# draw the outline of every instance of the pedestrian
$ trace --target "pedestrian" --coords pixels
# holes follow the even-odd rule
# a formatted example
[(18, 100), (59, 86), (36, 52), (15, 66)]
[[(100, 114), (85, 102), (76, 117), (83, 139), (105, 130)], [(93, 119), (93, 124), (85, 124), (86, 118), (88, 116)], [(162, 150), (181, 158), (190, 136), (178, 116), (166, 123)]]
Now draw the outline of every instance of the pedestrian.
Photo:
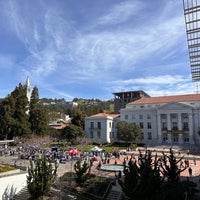
[(118, 174), (118, 178), (121, 178), (121, 171), (119, 170)]
[(188, 169), (189, 175), (191, 178), (192, 174), (192, 168), (190, 167)]
[(196, 165), (196, 160), (194, 156), (194, 165)]

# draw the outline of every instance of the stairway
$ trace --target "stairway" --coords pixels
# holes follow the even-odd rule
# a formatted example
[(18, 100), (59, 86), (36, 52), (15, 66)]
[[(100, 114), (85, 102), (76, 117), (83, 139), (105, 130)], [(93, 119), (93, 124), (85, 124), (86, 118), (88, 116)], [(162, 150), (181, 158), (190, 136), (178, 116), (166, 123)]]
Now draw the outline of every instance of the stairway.
[(27, 187), (24, 188), (18, 193), (14, 196), (13, 200), (26, 200), (30, 198), (30, 195), (28, 191)]
[(119, 191), (111, 190), (106, 198), (106, 200), (120, 200), (121, 194), (121, 192)]

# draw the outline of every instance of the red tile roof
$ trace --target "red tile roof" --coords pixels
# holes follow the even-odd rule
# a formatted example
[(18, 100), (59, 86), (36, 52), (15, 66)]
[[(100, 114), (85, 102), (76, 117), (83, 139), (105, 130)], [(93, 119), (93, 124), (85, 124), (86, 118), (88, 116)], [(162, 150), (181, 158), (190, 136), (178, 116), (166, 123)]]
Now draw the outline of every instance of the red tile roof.
[(200, 94), (188, 94), (186, 95), (182, 95), (168, 96), (152, 97), (145, 97), (138, 100), (132, 102), (127, 105), (147, 104), (151, 104), (162, 103), (179, 102), (183, 102), (196, 101), (200, 101)]
[(99, 113), (91, 116), (89, 117), (111, 117), (116, 118), (120, 116), (120, 114), (111, 114), (103, 113)]

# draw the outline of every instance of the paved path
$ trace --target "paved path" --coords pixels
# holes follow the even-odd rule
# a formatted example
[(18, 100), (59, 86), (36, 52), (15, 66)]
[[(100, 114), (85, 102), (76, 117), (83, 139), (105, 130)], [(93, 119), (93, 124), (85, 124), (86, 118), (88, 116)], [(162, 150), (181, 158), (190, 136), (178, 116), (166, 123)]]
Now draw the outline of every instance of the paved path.
[[(191, 167), (193, 171), (193, 175), (191, 179), (198, 184), (198, 189), (200, 189), (199, 177), (200, 173), (200, 154), (196, 153), (196, 155), (187, 154), (186, 152), (181, 152), (179, 155), (177, 149), (175, 153), (177, 157), (184, 156), (184, 159), (189, 159), (189, 162)], [(7, 186), (11, 186), (12, 184), (16, 184), (12, 181), (16, 181), (18, 185), (16, 185), (17, 189), (17, 192), (23, 187), (26, 185), (25, 180), (26, 174), (22, 174), (13, 179), (13, 177), (5, 177), (7, 178), (2, 181), (0, 180), (1, 185), (0, 186), (0, 197), (1, 197)], [(17, 165), (19, 167), (27, 167), (30, 165), (29, 160), (23, 159), (18, 159), (17, 155), (13, 156), (0, 156), (0, 164), (9, 164), (14, 165), (15, 161)], [(76, 161), (68, 161), (65, 163), (61, 163), (59, 164), (58, 173), (58, 177), (62, 176), (65, 172), (69, 171), (73, 171), (73, 166)], [(124, 158), (128, 157), (129, 159), (132, 154), (136, 156), (138, 155), (138, 151), (126, 151), (126, 155), (122, 155), (119, 159), (112, 158), (110, 161), (110, 164), (114, 164), (116, 160), (118, 164), (123, 164)], [(98, 175), (109, 176), (115, 177), (115, 173), (113, 172), (106, 172), (100, 171), (96, 169), (97, 164), (96, 160), (92, 169), (92, 172)], [(154, 149), (150, 149), (153, 153), (154, 156), (157, 152), (157, 154), (161, 155), (163, 150), (162, 148), (157, 149), (153, 148)], [(183, 179), (185, 179), (190, 176), (189, 175), (187, 170), (186, 170), (180, 174)], [(169, 152), (169, 149), (166, 149), (165, 152)]]

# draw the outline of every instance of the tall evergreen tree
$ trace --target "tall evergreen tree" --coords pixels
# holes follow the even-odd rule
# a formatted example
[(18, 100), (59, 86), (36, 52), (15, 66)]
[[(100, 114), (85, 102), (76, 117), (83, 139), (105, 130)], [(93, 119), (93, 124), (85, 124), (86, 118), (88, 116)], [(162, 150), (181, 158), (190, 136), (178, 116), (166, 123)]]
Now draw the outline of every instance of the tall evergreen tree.
[(40, 107), (39, 102), (39, 92), (37, 87), (35, 86), (32, 91), (31, 95), (29, 111), (29, 121), (31, 125), (32, 134), (33, 133), (40, 135), (46, 134), (49, 127), (48, 126), (49, 120), (49, 116), (47, 108), (44, 108)]
[(47, 134), (47, 133), (49, 129), (49, 125), (48, 127), (49, 121), (49, 116), (47, 108), (36, 108), (30, 111), (30, 116), (29, 120), (31, 124), (31, 129), (33, 134), (34, 133), (38, 135), (42, 135)]
[[(183, 160), (183, 157), (182, 157), (178, 159), (176, 158), (172, 149), (170, 147), (170, 154), (168, 155), (164, 153), (163, 154), (163, 158), (161, 164), (161, 173), (163, 174), (164, 178), (171, 182), (179, 182), (180, 178), (180, 173), (184, 171), (189, 167), (187, 163), (181, 161)], [(181, 162), (183, 163), (181, 165), (180, 162)]]
[(13, 137), (18, 136), (26, 136), (30, 134), (31, 133), (30, 129), (30, 125), (28, 121), (28, 117), (27, 113), (28, 107), (28, 100), (26, 94), (26, 92), (24, 86), (20, 83), (11, 94), (4, 99), (1, 103), (0, 108), (0, 122), (1, 136), (4, 138), (9, 139), (13, 139)]
[(74, 167), (75, 173), (75, 178), (76, 182), (79, 186), (83, 186), (82, 185), (87, 179), (89, 177), (90, 171), (91, 166), (87, 163), (81, 159), (80, 159), (75, 163)]
[(119, 178), (118, 179), (119, 183), (121, 186), (123, 191), (129, 199), (133, 199), (150, 200), (158, 199), (160, 188), (162, 181), (159, 170), (157, 156), (153, 162), (152, 158), (151, 153), (150, 151), (145, 151), (144, 155), (140, 152), (139, 157), (138, 155), (138, 160), (134, 159), (130, 159), (129, 163), (128, 164), (128, 168), (124, 170), (124, 181)]
[(31, 195), (31, 199), (35, 200), (42, 196), (47, 195), (50, 190), (51, 185), (53, 182), (55, 180), (58, 166), (55, 163), (54, 169), (51, 163), (49, 163), (45, 154), (43, 154), (41, 158), (42, 159), (37, 159), (34, 167), (32, 159), (31, 161), (30, 159), (30, 167), (28, 168), (27, 183), (28, 190)]
[(31, 94), (30, 103), (30, 110), (32, 110), (36, 108), (38, 108), (39, 104), (39, 100), (40, 102), (39, 97), (39, 91), (37, 87), (35, 85), (34, 87)]
[(15, 123), (13, 127), (12, 126), (12, 130), (14, 134), (14, 136), (27, 136), (31, 134), (30, 125), (28, 119), (28, 114), (27, 116), (29, 101), (28, 103), (28, 99), (26, 95), (26, 91), (24, 86), (20, 83), (18, 87), (15, 88), (15, 89), (11, 94), (15, 101), (14, 107), (13, 118), (15, 119)]
[(13, 103), (14, 99), (11, 97), (10, 98), (6, 98), (1, 102), (0, 109), (0, 138), (3, 139), (12, 139), (13, 137), (13, 135), (12, 128), (15, 123), (15, 119), (11, 116), (13, 116), (13, 107), (14, 109)]

